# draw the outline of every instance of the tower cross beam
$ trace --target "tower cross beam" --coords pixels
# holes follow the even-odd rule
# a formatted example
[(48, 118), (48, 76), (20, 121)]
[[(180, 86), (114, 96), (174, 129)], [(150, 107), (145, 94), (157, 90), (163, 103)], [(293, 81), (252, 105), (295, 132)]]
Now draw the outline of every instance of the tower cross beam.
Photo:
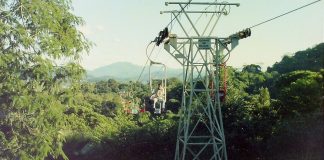
[[(186, 11), (186, 13), (210, 13), (223, 14), (227, 14), (227, 12), (217, 11)], [(169, 13), (181, 13), (184, 11), (173, 10), (171, 11), (161, 11), (160, 14)]]
[[(240, 5), (240, 3), (220, 3), (204, 2), (191, 2), (188, 4), (192, 5), (222, 5), (235, 6), (239, 7)], [(176, 4), (187, 4), (189, 3), (187, 2), (165, 2), (165, 4), (166, 6)]]

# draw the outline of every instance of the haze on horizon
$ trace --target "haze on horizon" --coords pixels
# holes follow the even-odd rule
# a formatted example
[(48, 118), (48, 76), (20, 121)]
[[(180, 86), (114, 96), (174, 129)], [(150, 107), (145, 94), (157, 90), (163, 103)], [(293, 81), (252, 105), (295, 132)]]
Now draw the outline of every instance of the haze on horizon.
[[(147, 59), (145, 53), (146, 46), (170, 21), (170, 14), (158, 14), (162, 10), (174, 10), (164, 5), (164, 1), (140, 0), (125, 0), (121, 1), (105, 0), (98, 0), (94, 1), (86, 0), (73, 0), (74, 13), (84, 19), (86, 24), (79, 28), (89, 40), (95, 43), (88, 56), (84, 54), (82, 64), (86, 69), (90, 70), (117, 62), (129, 62), (139, 65), (143, 65)], [(233, 51), (228, 64), (234, 67), (239, 68), (247, 64), (260, 64), (264, 69), (278, 61), (285, 55), (290, 55), (300, 50), (304, 50), (324, 41), (324, 0), (320, 2), (308, 7), (253, 29), (251, 37), (241, 40), (239, 46)], [(289, 0), (285, 1), (275, 0), (270, 1), (264, 0), (246, 0), (236, 1), (227, 1), (241, 3), (240, 7), (233, 7), (230, 14), (221, 18), (216, 29), (216, 35), (226, 36), (278, 15), (306, 4), (314, 1), (312, 0)], [(163, 49), (163, 45), (156, 49), (152, 57), (156, 60), (161, 62), (172, 68), (180, 68), (181, 66)]]

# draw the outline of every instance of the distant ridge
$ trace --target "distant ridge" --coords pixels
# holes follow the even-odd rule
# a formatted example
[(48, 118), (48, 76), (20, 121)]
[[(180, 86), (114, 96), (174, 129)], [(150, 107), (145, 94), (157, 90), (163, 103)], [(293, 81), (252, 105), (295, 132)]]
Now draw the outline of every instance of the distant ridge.
[[(130, 80), (134, 81), (138, 79), (141, 72), (143, 68), (143, 66), (138, 65), (130, 63), (131, 62), (117, 62), (109, 65), (103, 66), (90, 71), (87, 71), (87, 79), (90, 81), (97, 81), (110, 79), (114, 79), (122, 81), (130, 81)], [(179, 69), (167, 68), (167, 77), (181, 77), (182, 75), (182, 69)], [(152, 69), (152, 73), (153, 77), (157, 78), (161, 78), (163, 75), (162, 68), (158, 67), (153, 67)], [(148, 67), (147, 65), (140, 80), (141, 81), (148, 81), (149, 75), (148, 77), (149, 73)]]

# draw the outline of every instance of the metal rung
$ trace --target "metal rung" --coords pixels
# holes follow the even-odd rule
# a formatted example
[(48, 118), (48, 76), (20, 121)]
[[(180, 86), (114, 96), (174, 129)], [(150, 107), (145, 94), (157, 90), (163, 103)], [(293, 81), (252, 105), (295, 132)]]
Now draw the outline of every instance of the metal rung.
[(190, 91), (199, 92), (212, 92), (210, 91), (216, 92), (216, 89), (186, 89), (186, 91)]
[[(206, 138), (210, 139), (213, 138), (217, 138), (214, 136), (191, 136), (190, 139), (196, 138), (200, 138), (198, 139), (202, 138)], [(179, 136), (179, 138), (184, 138), (184, 136)]]
[(157, 107), (154, 112), (156, 114), (161, 114), (161, 109), (157, 109)]
[(187, 145), (213, 145), (213, 143), (187, 143)]
[(184, 58), (186, 57), (182, 54), (175, 54), (175, 57), (178, 58)]

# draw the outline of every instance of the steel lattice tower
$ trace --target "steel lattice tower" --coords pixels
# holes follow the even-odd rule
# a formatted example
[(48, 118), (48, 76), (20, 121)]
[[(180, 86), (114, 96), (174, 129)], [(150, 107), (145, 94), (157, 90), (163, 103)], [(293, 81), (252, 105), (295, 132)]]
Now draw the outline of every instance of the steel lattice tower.
[[(247, 37), (251, 35), (250, 28), (225, 38), (221, 38), (216, 36), (212, 36), (213, 31), (221, 16), (229, 14), (227, 10), (230, 6), (239, 6), (239, 3), (229, 3), (225, 2), (219, 3), (215, 2), (190, 2), (190, 6), (195, 5), (200, 5), (213, 6), (213, 10), (189, 11), (188, 2), (166, 2), (166, 5), (179, 5), (180, 10), (166, 11), (161, 11), (161, 13), (171, 13), (183, 32), (183, 37), (173, 34), (169, 34), (168, 39), (164, 44), (165, 50), (179, 62), (183, 67), (183, 92), (180, 116), (175, 155), (175, 160), (194, 159), (227, 159), (225, 139), (222, 117), (220, 95), (220, 85), (221, 65), (230, 53), (238, 44), (239, 39)], [(204, 13), (210, 17), (202, 31), (199, 32), (189, 15), (194, 13)], [(189, 31), (186, 27), (188, 23), (194, 31), (194, 35), (189, 35)], [(186, 24), (177, 16), (181, 13), (187, 22)]]

